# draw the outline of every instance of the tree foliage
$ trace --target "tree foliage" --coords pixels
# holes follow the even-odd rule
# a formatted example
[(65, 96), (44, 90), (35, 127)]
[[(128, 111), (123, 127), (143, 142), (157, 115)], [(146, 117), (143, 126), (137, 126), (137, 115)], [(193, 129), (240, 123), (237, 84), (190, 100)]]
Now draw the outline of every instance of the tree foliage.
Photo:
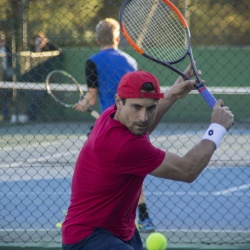
[[(25, 35), (28, 42), (35, 31), (42, 31), (57, 44), (60, 46), (88, 46), (95, 45), (95, 26), (97, 22), (106, 17), (112, 17), (118, 19), (119, 10), (123, 1), (121, 0), (93, 0), (89, 1), (83, 0), (42, 0), (1, 0), (0, 7), (1, 21), (0, 19), (1, 28), (12, 34), (14, 33), (17, 40), (17, 44), (23, 48), (26, 46), (24, 37)], [(250, 0), (171, 0), (178, 6), (182, 12), (189, 15), (190, 27), (192, 38), (192, 43), (196, 45), (249, 45), (250, 30), (249, 26)]]

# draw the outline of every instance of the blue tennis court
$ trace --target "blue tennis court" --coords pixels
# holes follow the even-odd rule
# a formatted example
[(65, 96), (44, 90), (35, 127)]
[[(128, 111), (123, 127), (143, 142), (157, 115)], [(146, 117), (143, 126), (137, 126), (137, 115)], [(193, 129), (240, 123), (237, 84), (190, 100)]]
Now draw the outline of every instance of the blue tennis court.
[[(149, 176), (145, 182), (145, 190), (151, 213), (154, 214), (154, 221), (159, 230), (184, 229), (214, 230), (216, 222), (216, 230), (250, 230), (250, 221), (246, 220), (250, 215), (249, 207), (244, 206), (250, 203), (250, 168), (246, 166), (244, 167), (236, 167), (210, 168), (204, 171), (200, 177), (193, 184), (178, 183)], [(1, 227), (5, 230), (15, 229), (19, 228), (25, 230), (30, 229), (31, 224), (33, 229), (38, 229), (42, 227), (49, 230), (54, 227), (57, 222), (63, 219), (62, 209), (67, 209), (67, 205), (69, 201), (71, 178), (42, 178), (38, 176), (33, 179), (1, 182), (1, 198), (0, 209), (2, 217)], [(235, 176), (241, 177), (235, 180)]]
[[(56, 223), (63, 221), (64, 215), (62, 211), (67, 209), (69, 203), (71, 178), (75, 162), (79, 151), (87, 137), (82, 131), (82, 125), (71, 124), (63, 125), (48, 124), (40, 129), (38, 125), (31, 128), (32, 132), (29, 136), (25, 135), (26, 141), (21, 138), (26, 131), (15, 135), (16, 140), (20, 140), (19, 145), (13, 148), (11, 139), (3, 148), (5, 162), (0, 163), (0, 217), (1, 223), (0, 235), (4, 242), (12, 242), (16, 234), (17, 242), (26, 242), (31, 241), (35, 242), (44, 241), (60, 243), (61, 239), (60, 229), (56, 227)], [(234, 158), (239, 154), (232, 154), (238, 147), (237, 143), (226, 150), (227, 144), (240, 136), (243, 143), (249, 136), (245, 129), (240, 128), (231, 133), (226, 139), (227, 143), (224, 143), (211, 163), (194, 182), (190, 184), (160, 179), (148, 175), (145, 181), (145, 193), (150, 214), (157, 230), (162, 232), (174, 243), (189, 243), (202, 242), (208, 244), (225, 242), (232, 244), (250, 242), (250, 168), (248, 162), (249, 157), (242, 149), (240, 154), (246, 154), (238, 161)], [(156, 146), (170, 148), (182, 153), (192, 146), (199, 138), (204, 129), (195, 130), (195, 126), (187, 127), (184, 134), (183, 127), (170, 131), (173, 128), (163, 125), (151, 136), (151, 140)], [(141, 235), (145, 238), (148, 235)]]

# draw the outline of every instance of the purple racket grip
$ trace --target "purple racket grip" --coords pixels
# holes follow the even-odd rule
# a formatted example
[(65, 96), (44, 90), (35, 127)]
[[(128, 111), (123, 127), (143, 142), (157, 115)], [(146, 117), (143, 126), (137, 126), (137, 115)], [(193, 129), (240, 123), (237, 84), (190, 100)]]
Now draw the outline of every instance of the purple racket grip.
[[(198, 87), (197, 88), (197, 89), (205, 101), (207, 102), (211, 109), (213, 109), (215, 102), (216, 104), (216, 100), (215, 98), (208, 90), (204, 85), (202, 87), (202, 85)], [(233, 120), (232, 125), (236, 124), (235, 123)]]
[(213, 109), (215, 102), (216, 104), (216, 100), (215, 98), (208, 90), (204, 85), (202, 85), (197, 88), (197, 89), (205, 101), (207, 102), (211, 109)]

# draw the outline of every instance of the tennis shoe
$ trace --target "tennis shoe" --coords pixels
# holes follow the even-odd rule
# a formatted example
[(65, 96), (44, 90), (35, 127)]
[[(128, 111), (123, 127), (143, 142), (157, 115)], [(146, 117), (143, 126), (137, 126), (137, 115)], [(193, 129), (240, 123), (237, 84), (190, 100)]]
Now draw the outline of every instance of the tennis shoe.
[(17, 122), (17, 116), (13, 114), (14, 115), (11, 115), (10, 123), (13, 124)]
[(23, 124), (28, 122), (29, 120), (29, 116), (25, 114), (20, 114), (22, 115), (18, 115), (18, 122)]
[(155, 227), (151, 219), (149, 218), (147, 219), (143, 220), (145, 221), (139, 220), (137, 222), (137, 228), (139, 232), (144, 233), (148, 233), (153, 232), (155, 231)]

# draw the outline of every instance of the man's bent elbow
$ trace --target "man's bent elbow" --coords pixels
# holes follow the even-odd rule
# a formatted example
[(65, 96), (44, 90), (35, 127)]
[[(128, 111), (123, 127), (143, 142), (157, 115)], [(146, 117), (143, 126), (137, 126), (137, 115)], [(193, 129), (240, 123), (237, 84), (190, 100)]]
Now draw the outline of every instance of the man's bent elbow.
[(201, 167), (195, 166), (193, 165), (191, 169), (187, 172), (186, 177), (186, 181), (187, 183), (191, 183), (196, 180), (204, 168), (205, 167), (199, 168)]
[(185, 182), (187, 183), (191, 183), (195, 181), (197, 179), (198, 175), (193, 174), (189, 174), (186, 179)]

